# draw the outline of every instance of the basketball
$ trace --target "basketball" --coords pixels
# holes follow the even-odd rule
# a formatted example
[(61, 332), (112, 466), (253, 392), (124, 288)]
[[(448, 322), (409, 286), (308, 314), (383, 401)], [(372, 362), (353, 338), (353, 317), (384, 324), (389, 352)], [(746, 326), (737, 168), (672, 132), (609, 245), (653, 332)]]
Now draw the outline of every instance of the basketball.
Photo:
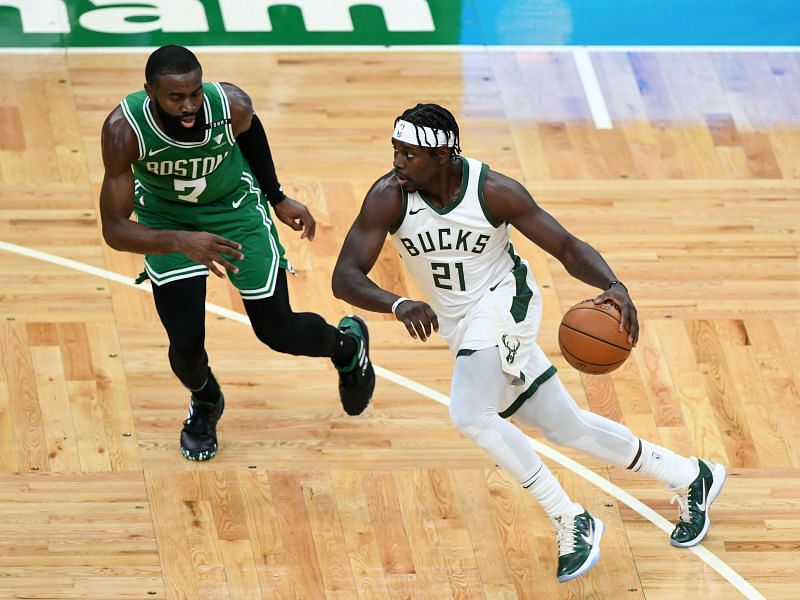
[(560, 325), (558, 337), (561, 353), (570, 365), (581, 372), (589, 374), (606, 374), (618, 368), (627, 358), (632, 347), (628, 340), (628, 331), (619, 331), (621, 315), (617, 307), (612, 303), (594, 304), (593, 300), (586, 300), (571, 307), (564, 316)]

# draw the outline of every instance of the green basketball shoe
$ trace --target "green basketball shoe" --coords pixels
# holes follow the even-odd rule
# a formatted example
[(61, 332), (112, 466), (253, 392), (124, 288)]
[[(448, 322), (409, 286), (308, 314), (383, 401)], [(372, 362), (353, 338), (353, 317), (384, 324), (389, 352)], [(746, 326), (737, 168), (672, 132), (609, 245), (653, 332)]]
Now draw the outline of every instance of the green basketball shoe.
[(724, 466), (697, 459), (700, 473), (688, 487), (676, 490), (677, 494), (671, 499), (670, 503), (678, 502), (679, 508), (679, 521), (671, 535), (670, 543), (677, 547), (690, 547), (699, 543), (706, 535), (710, 526), (710, 520), (708, 513), (711, 505), (719, 494), (724, 484), (726, 477), (726, 470)]
[(558, 549), (559, 553), (557, 573), (557, 580), (563, 583), (579, 576), (591, 569), (599, 561), (600, 551), (599, 544), (604, 531), (604, 523), (600, 520), (592, 517), (588, 512), (584, 512), (574, 517), (567, 515), (560, 515), (551, 519), (556, 529)]

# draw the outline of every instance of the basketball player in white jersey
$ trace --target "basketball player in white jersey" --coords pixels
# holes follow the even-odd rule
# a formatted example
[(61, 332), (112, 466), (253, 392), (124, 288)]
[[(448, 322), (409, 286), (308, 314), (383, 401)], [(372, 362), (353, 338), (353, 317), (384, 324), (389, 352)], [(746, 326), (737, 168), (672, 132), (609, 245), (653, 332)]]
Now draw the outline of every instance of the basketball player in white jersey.
[[(523, 186), (476, 160), (460, 156), (458, 125), (450, 112), (436, 104), (419, 104), (396, 119), (392, 139), (394, 169), (374, 182), (344, 242), (333, 275), (334, 295), (352, 304), (376, 312), (393, 313), (413, 337), (425, 341), (434, 330), (440, 332), (456, 357), (450, 395), (450, 416), (457, 428), (490, 454), (493, 460), (512, 474), (540, 503), (556, 530), (558, 550), (557, 579), (563, 583), (588, 571), (597, 561), (604, 524), (571, 500), (518, 428), (505, 419), (511, 417), (542, 432), (547, 439), (663, 481), (679, 503), (679, 520), (671, 536), (672, 545), (686, 547), (700, 543), (710, 527), (708, 509), (722, 488), (726, 474), (724, 466), (681, 455), (636, 437), (627, 427), (578, 407), (556, 375), (556, 370), (536, 342), (542, 311), (541, 298), (526, 261), (517, 255), (509, 239), (511, 225), (560, 261), (572, 276), (603, 291), (594, 302), (612, 302), (620, 308), (624, 327), (635, 345), (638, 335), (637, 313), (628, 291), (597, 251), (565, 230), (554, 218), (537, 205)], [(427, 294), (427, 301), (404, 298), (377, 286), (368, 276), (388, 235), (421, 289)]]

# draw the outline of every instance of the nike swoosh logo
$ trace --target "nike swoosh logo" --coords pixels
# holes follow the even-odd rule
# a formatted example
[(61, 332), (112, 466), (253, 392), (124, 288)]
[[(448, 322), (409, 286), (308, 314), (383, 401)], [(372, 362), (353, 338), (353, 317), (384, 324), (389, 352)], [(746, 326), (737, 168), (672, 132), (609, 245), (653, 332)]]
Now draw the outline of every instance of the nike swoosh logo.
[(148, 153), (148, 157), (150, 157), (154, 156), (159, 153), (169, 149), (169, 147), (164, 147), (158, 150), (150, 149)]
[(703, 490), (702, 499), (703, 499), (702, 503), (698, 502), (697, 504), (697, 508), (702, 511), (706, 511), (707, 497), (707, 492), (705, 483), (705, 479), (703, 479), (702, 482), (702, 492)]
[(494, 291), (500, 284), (502, 282), (499, 282), (493, 286), (492, 285), (489, 289), (490, 291)]
[(232, 202), (232, 206), (234, 209), (238, 208), (247, 194), (247, 191), (245, 194), (236, 201), (234, 201)]
[(588, 534), (584, 535), (582, 533), (581, 537), (583, 540), (587, 545), (591, 545), (593, 544), (594, 532), (594, 524), (590, 523), (589, 531)]
[(420, 212), (427, 209), (427, 207), (422, 207), (422, 208), (415, 210), (410, 210), (408, 214), (411, 216)]

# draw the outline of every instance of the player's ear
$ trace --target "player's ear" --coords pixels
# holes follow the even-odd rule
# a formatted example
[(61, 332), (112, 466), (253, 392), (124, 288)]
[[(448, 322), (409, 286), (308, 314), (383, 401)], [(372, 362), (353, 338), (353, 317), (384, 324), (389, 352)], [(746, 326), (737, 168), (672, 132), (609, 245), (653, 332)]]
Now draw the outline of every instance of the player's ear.
[(450, 148), (447, 146), (437, 146), (436, 151), (437, 159), (440, 164), (444, 164), (448, 162), (450, 158)]

